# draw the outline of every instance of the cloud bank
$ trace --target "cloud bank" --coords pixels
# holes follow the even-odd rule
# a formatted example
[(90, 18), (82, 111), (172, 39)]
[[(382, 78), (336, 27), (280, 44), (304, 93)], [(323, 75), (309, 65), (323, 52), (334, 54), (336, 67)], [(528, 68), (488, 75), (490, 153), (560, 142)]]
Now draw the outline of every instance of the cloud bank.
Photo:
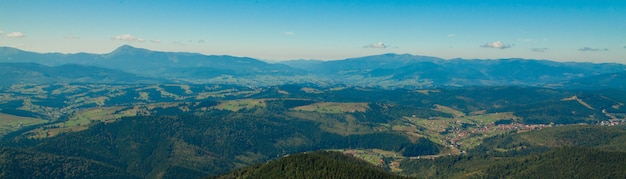
[(514, 45), (509, 44), (505, 44), (500, 41), (495, 41), (493, 42), (489, 42), (485, 44), (480, 46), (481, 47), (485, 48), (489, 48), (504, 49), (510, 48)]
[(606, 48), (601, 49), (599, 48), (584, 47), (579, 49), (578, 50), (578, 51), (585, 52), (593, 52), (606, 51), (610, 51)]
[(12, 33), (7, 33), (6, 36), (10, 38), (22, 38), (26, 36), (21, 32), (10, 32)]
[(376, 42), (378, 43), (374, 43), (363, 46), (365, 48), (372, 48), (383, 49), (389, 47), (382, 42)]
[(145, 40), (141, 38), (135, 37), (129, 34), (122, 34), (124, 35), (119, 35), (112, 38), (110, 39), (113, 40), (123, 41), (134, 42), (144, 42)]

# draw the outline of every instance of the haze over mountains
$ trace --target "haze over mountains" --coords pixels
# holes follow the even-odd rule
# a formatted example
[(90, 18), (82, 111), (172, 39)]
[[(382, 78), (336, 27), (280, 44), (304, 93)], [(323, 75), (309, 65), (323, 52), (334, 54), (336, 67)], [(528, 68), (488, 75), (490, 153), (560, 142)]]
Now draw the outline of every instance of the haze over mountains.
[[(366, 177), (381, 178), (425, 177), (432, 178), (535, 178), (545, 174), (549, 178), (585, 176), (589, 178), (623, 177), (624, 146), (626, 139), (626, 65), (613, 63), (579, 63), (524, 59), (479, 60), (457, 59), (445, 60), (440, 58), (405, 54), (386, 54), (331, 61), (299, 60), (269, 63), (253, 58), (153, 51), (129, 46), (122, 46), (108, 54), (87, 54), (34, 53), (12, 48), (0, 48), (0, 176), (10, 178), (199, 178), (203, 177), (300, 178)], [(580, 162), (561, 166), (553, 165), (575, 160)]]
[[(4, 73), (18, 70), (20, 74), (11, 74), (13, 78), (3, 80), (2, 85), (18, 82), (90, 82), (94, 83), (109, 82), (127, 83), (129, 78), (138, 83), (158, 81), (164, 83), (175, 82), (203, 84), (208, 83), (233, 84), (251, 86), (262, 86), (288, 84), (302, 84), (364, 86), (388, 88), (393, 87), (418, 88), (477, 86), (505, 86), (509, 85), (551, 87), (558, 87), (567, 84), (579, 84), (581, 80), (602, 83), (592, 86), (602, 86), (610, 88), (625, 88), (619, 81), (625, 77), (626, 65), (614, 63), (600, 63), (558, 62), (545, 60), (517, 59), (480, 60), (456, 59), (446, 60), (434, 57), (404, 54), (386, 54), (330, 61), (304, 60), (285, 61), (277, 63), (267, 63), (253, 58), (222, 55), (205, 55), (196, 53), (164, 52), (155, 51), (124, 45), (107, 54), (94, 54), (84, 53), (70, 54), (29, 52), (7, 47), (0, 48), (0, 63), (12, 63), (8, 65), (3, 65)], [(35, 69), (33, 64), (26, 63), (35, 63), (48, 66), (37, 66)], [(71, 70), (67, 70), (68, 66), (61, 65), (73, 64)], [(104, 73), (108, 74), (106, 78), (97, 76)], [(41, 76), (52, 79), (43, 81)], [(70, 71), (75, 74), (67, 76)]]
[(242, 178), (427, 178), (431, 179), (504, 178), (626, 178), (626, 46), (625, 35), (626, 0), (567, 1), (559, 0), (523, 1), (335, 1), (331, 0), (181, 1), (22, 1), (0, 0), (0, 179), (79, 178), (145, 178), (153, 179)]

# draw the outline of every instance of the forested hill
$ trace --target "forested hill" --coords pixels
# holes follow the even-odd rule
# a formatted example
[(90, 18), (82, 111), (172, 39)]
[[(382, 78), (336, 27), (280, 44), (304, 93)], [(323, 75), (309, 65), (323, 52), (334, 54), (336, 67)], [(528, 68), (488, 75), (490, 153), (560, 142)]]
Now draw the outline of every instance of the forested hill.
[(479, 146), (469, 151), (467, 155), (441, 157), (434, 160), (406, 160), (401, 163), (405, 175), (430, 178), (469, 178), (473, 177), (482, 178), (626, 178), (624, 167), (626, 163), (626, 128), (622, 126), (605, 127), (601, 126), (580, 126), (574, 125), (540, 130), (524, 133), (500, 135), (488, 138)]
[(380, 179), (387, 178), (394, 179), (409, 178), (387, 172), (380, 167), (375, 166), (360, 159), (339, 152), (317, 151), (291, 155), (262, 164), (251, 166), (231, 172), (225, 175), (218, 176), (213, 178), (217, 179), (236, 178), (340, 178), (371, 179)]
[(515, 134), (505, 134), (485, 139), (484, 143), (462, 155), (420, 159), (405, 159), (400, 164), (401, 170), (393, 175), (386, 173), (377, 173), (388, 167), (377, 167), (372, 171), (373, 165), (364, 163), (342, 153), (336, 152), (312, 152), (288, 156), (263, 164), (246, 167), (215, 178), (369, 178), (399, 178), (396, 174), (400, 173), (404, 177), (429, 178), (622, 178), (626, 177), (626, 170), (622, 169), (626, 162), (626, 128), (622, 126), (615, 126), (611, 127), (576, 125)]
[(122, 71), (96, 67), (73, 64), (67, 64), (53, 67), (42, 65), (35, 63), (2, 63), (0, 66), (0, 87), (7, 87), (16, 84), (56, 84), (79, 83), (117, 84), (152, 84), (162, 82), (167, 82), (167, 80), (154, 78), (145, 77), (131, 73), (123, 72)]
[(135, 178), (139, 179), (140, 177), (131, 174), (114, 166), (104, 163), (82, 158), (54, 155), (43, 152), (32, 151), (28, 150), (8, 148), (0, 148), (0, 178), (19, 178), (23, 179), (32, 178), (126, 178), (131, 179)]
[(564, 87), (570, 88), (587, 89), (599, 89), (610, 88), (617, 89), (626, 90), (626, 71), (622, 72), (605, 74), (584, 78), (572, 80), (560, 85)]
[[(66, 161), (68, 166), (80, 165), (84, 163), (102, 164), (96, 166), (120, 173), (140, 177), (157, 178), (161, 177), (188, 178), (204, 177), (225, 173), (236, 168), (266, 161), (285, 154), (326, 149), (365, 148), (375, 148), (409, 154), (422, 155), (437, 154), (441, 146), (426, 140), (414, 142), (402, 134), (387, 132), (373, 132), (364, 134), (341, 135), (321, 130), (319, 122), (287, 117), (283, 114), (277, 114), (259, 109), (246, 112), (235, 112), (224, 110), (211, 110), (199, 115), (178, 115), (135, 117), (124, 118), (116, 122), (95, 124), (85, 131), (61, 134), (55, 137), (36, 141), (18, 137), (3, 144), (5, 146), (24, 146), (29, 153), (5, 153), (0, 165), (10, 165), (14, 168), (33, 170), (36, 166), (57, 161)], [(80, 168), (71, 168), (64, 170), (55, 166), (54, 171), (47, 174), (54, 178), (67, 176), (66, 172), (72, 173), (81, 172)], [(80, 176), (105, 175), (108, 171), (87, 170)], [(16, 162), (24, 156), (38, 162), (34, 164), (25, 164)], [(175, 109), (157, 111), (164, 114), (175, 111)], [(6, 176), (21, 176), (7, 171), (0, 171), (11, 175)], [(1, 168), (7, 170), (12, 168)]]
[[(481, 176), (523, 176), (535, 166), (544, 166), (575, 159), (570, 157), (572, 153), (592, 157), (580, 157), (581, 164), (562, 166), (565, 171), (578, 171), (582, 164), (608, 163), (608, 166), (596, 165), (607, 169), (592, 168), (606, 173), (620, 166), (626, 142), (623, 127), (601, 127), (596, 125), (619, 125), (624, 123), (626, 96), (623, 90), (559, 90), (543, 88), (503, 87), (482, 87), (422, 90), (345, 87), (326, 88), (313, 85), (288, 85), (259, 88), (222, 85), (182, 85), (178, 84), (146, 85), (67, 84), (63, 85), (17, 85), (1, 89), (0, 115), (2, 140), (0, 144), (0, 174), (7, 178), (34, 178), (40, 176), (55, 178), (86, 176), (156, 178), (200, 178), (224, 174), (236, 169), (281, 158), (286, 155), (319, 150), (342, 151), (376, 165), (383, 159), (383, 170), (410, 176), (444, 178), (464, 178), (466, 174)], [(516, 166), (517, 170), (508, 170), (505, 166)]]

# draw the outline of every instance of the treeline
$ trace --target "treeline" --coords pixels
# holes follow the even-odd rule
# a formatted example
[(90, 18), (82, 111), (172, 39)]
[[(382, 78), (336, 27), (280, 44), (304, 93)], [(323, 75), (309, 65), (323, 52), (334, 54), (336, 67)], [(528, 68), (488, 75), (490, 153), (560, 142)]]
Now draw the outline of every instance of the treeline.
[(379, 167), (370, 164), (360, 159), (337, 152), (317, 151), (312, 152), (296, 154), (271, 161), (265, 164), (261, 164), (239, 169), (230, 173), (213, 178), (298, 178), (356, 178), (360, 179), (399, 178), (408, 178), (389, 173)]
[(447, 156), (435, 159), (428, 159), (406, 160), (401, 163), (404, 175), (422, 178), (535, 178), (626, 178), (626, 172), (623, 168), (626, 163), (626, 152), (610, 151), (606, 151), (597, 149), (580, 147), (556, 147), (543, 152), (539, 152), (523, 155), (504, 157), (498, 157), (492, 154), (473, 154), (457, 156)]
[(604, 126), (578, 125), (565, 126), (550, 128), (524, 133), (511, 133), (498, 135), (484, 139), (481, 144), (467, 151), (468, 153), (489, 155), (495, 157), (516, 157), (545, 152), (555, 147), (584, 147), (607, 151), (613, 151), (626, 152), (626, 128), (623, 126), (614, 126), (608, 127)]
[(512, 112), (517, 116), (522, 118), (522, 120), (518, 122), (525, 124), (548, 124), (552, 123), (557, 124), (566, 124), (591, 123), (607, 119), (600, 109), (591, 109), (574, 100), (565, 101), (559, 100), (555, 100), (553, 101), (546, 101), (529, 104), (524, 104), (514, 105), (491, 111), (492, 112)]
[[(429, 155), (438, 153), (442, 146), (425, 139), (420, 140), (416, 143), (411, 142), (407, 137), (401, 134), (383, 132), (345, 136), (323, 131), (315, 121), (296, 119), (281, 113), (259, 109), (235, 112), (214, 109), (202, 113), (161, 116), (150, 116), (128, 117), (112, 123), (102, 123), (92, 126), (87, 130), (78, 132), (61, 134), (53, 138), (40, 140), (36, 145), (32, 140), (11, 140), (17, 143), (20, 141), (29, 142), (28, 145), (12, 144), (16, 146), (30, 146), (27, 150), (48, 153), (52, 155), (100, 162), (136, 176), (152, 178), (158, 175), (175, 176), (183, 173), (197, 177), (209, 176), (225, 173), (239, 166), (263, 162), (285, 154), (325, 149), (344, 148), (376, 148), (399, 152), (409, 155)], [(172, 110), (159, 109), (160, 113), (177, 113)], [(5, 160), (17, 160), (9, 157)]]
[[(367, 102), (378, 106), (370, 106), (372, 113), (366, 116), (372, 116), (383, 111), (388, 116), (379, 116), (371, 117), (366, 120), (378, 122), (387, 122), (389, 117), (395, 118), (403, 116), (415, 116), (421, 118), (426, 118), (434, 116), (451, 117), (450, 114), (432, 110), (435, 104), (447, 106), (466, 113), (484, 110), (490, 113), (495, 112), (512, 112), (523, 119), (515, 122), (527, 124), (547, 124), (552, 123), (559, 124), (592, 123), (608, 119), (601, 111), (605, 110), (610, 113), (626, 113), (626, 107), (613, 107), (621, 103), (626, 103), (625, 92), (617, 90), (585, 91), (516, 87), (481, 87), (447, 88), (420, 92), (406, 89), (388, 89), (349, 87), (335, 90), (328, 87), (322, 87), (310, 84), (273, 86), (255, 89), (231, 85), (188, 85), (192, 93), (186, 94), (184, 89), (179, 86), (167, 85), (159, 85), (159, 87), (170, 93), (186, 97), (180, 100), (170, 96), (162, 96), (161, 92), (149, 85), (111, 85), (110, 89), (103, 85), (74, 84), (75, 91), (69, 91), (61, 93), (53, 93), (53, 91), (65, 87), (61, 85), (52, 85), (42, 90), (47, 91), (47, 97), (42, 97), (31, 94), (25, 94), (18, 92), (8, 92), (12, 95), (31, 97), (34, 104), (58, 109), (78, 102), (73, 100), (78, 96), (84, 96), (93, 98), (106, 96), (105, 106), (117, 105), (130, 106), (137, 103), (154, 102), (197, 102), (194, 97), (202, 92), (213, 91), (233, 91), (220, 97), (211, 97), (207, 100), (215, 101), (248, 98), (276, 98), (280, 105), (268, 105), (273, 110), (283, 110), (316, 102)], [(46, 116), (36, 111), (25, 111), (17, 109), (22, 106), (23, 100), (0, 101), (0, 112), (21, 116), (38, 117)], [(592, 106), (588, 108), (574, 100), (562, 101), (562, 99), (575, 96)], [(147, 92), (149, 97), (149, 101), (137, 101), (140, 92)], [(320, 93), (308, 93), (301, 89), (308, 87), (317, 89)], [(80, 103), (79, 108), (95, 107), (96, 103)], [(238, 94), (243, 91), (251, 92)], [(380, 110), (375, 108), (386, 107)]]
[(623, 168), (626, 163), (626, 128), (622, 126), (609, 127), (593, 126), (566, 126), (546, 129), (524, 133), (499, 135), (485, 139), (483, 143), (475, 148), (470, 150), (466, 154), (457, 156), (446, 156), (434, 159), (405, 160), (400, 165), (403, 170), (402, 174), (410, 176), (432, 178), (622, 178), (626, 177), (626, 172)]
[(623, 169), (626, 162), (626, 152), (604, 151), (596, 149), (576, 147), (566, 147), (555, 149), (544, 153), (523, 157), (518, 159), (504, 160), (498, 161), (491, 165), (485, 172), (485, 178), (626, 178), (626, 170)]
[(112, 165), (83, 158), (69, 157), (48, 154), (41, 152), (7, 148), (0, 148), (0, 178), (17, 178), (21, 179), (32, 178), (130, 178), (140, 178), (139, 176), (133, 175)]

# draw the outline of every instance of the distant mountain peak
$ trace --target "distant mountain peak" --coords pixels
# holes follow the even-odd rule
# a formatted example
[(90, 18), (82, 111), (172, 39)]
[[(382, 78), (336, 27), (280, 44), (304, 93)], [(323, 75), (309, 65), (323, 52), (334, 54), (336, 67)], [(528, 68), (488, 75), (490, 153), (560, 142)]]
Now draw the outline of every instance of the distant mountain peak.
[(384, 53), (386, 54), (382, 54), (379, 56), (383, 56), (396, 57), (398, 56), (403, 57), (409, 57), (420, 56), (418, 55), (414, 55), (407, 53), (402, 54), (394, 53)]
[(16, 54), (21, 52), (25, 52), (21, 50), (16, 48), (10, 47), (0, 47), (0, 54), (6, 55), (11, 54)]
[(122, 45), (117, 48), (118, 50), (121, 49), (137, 49), (137, 48), (127, 44), (123, 44), (125, 45)]
[(402, 54), (392, 53), (386, 53), (384, 54), (367, 56), (355, 58), (349, 58), (345, 60), (353, 61), (357, 61), (364, 62), (362, 61), (375, 62), (387, 63), (392, 62), (406, 63), (419, 62), (433, 62), (442, 61), (443, 59), (435, 57), (425, 56), (415, 55), (406, 53)]
[(139, 48), (137, 48), (126, 44), (117, 48), (113, 51), (108, 54), (111, 55), (134, 55), (142, 53), (148, 53), (153, 52), (147, 49)]

